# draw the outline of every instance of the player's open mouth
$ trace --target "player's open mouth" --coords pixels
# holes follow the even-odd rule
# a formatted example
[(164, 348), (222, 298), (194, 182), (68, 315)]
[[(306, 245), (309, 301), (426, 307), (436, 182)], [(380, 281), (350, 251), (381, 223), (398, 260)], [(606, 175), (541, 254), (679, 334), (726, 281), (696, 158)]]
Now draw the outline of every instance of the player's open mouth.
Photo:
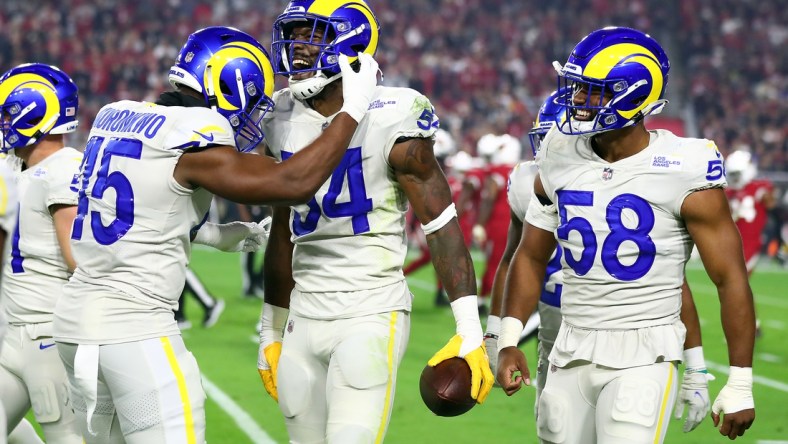
[[(312, 68), (313, 62), (307, 58), (299, 56), (294, 56), (292, 63), (292, 69), (298, 71)], [(314, 71), (307, 71), (293, 74), (292, 77), (295, 80), (301, 80), (312, 77), (315, 74)]]
[(574, 116), (575, 120), (582, 121), (588, 121), (592, 120), (593, 117), (595, 113), (596, 112), (591, 110), (585, 109), (574, 109)]

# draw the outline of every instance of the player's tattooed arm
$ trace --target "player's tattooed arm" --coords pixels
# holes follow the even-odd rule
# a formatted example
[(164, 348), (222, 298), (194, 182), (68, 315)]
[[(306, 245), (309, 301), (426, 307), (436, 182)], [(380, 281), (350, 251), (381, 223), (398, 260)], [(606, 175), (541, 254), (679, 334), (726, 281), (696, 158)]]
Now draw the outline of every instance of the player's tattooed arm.
[[(425, 225), (437, 219), (452, 203), (450, 190), (446, 178), (435, 157), (432, 148), (433, 140), (424, 138), (398, 139), (389, 156), (389, 161), (394, 170), (396, 178), (408, 199), (419, 221)], [(433, 265), (451, 300), (468, 295), (473, 295), (477, 293), (475, 274), (472, 261), (464, 241), (456, 216), (439, 229), (426, 237), (432, 257)]]

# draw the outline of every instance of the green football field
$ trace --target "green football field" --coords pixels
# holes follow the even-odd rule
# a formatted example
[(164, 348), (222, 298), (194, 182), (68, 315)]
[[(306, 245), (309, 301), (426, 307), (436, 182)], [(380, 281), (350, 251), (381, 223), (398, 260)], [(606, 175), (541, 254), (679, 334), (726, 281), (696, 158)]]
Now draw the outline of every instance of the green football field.
[[(257, 340), (254, 328), (261, 306), (261, 301), (241, 298), (239, 255), (197, 250), (193, 254), (192, 266), (214, 295), (226, 301), (227, 307), (215, 328), (203, 329), (199, 325), (203, 315), (195, 301), (187, 300), (187, 313), (195, 327), (183, 333), (188, 346), (197, 358), (204, 376), (204, 385), (207, 395), (207, 441), (213, 444), (286, 443), (287, 436), (283, 420), (276, 404), (265, 392), (256, 370)], [(418, 386), (419, 375), (426, 362), (453, 334), (454, 324), (450, 309), (433, 307), (435, 280), (431, 267), (425, 267), (408, 279), (415, 297), (409, 347), (400, 368), (392, 417), (386, 439), (386, 443), (469, 443), (535, 443), (536, 439), (533, 411), (534, 389), (527, 387), (510, 398), (496, 387), (486, 402), (460, 417), (444, 418), (434, 416), (421, 402)], [(788, 278), (788, 272), (766, 263), (754, 275), (752, 284), (764, 333), (756, 344), (754, 370), (754, 390), (757, 418), (752, 428), (737, 443), (788, 444), (788, 349), (785, 344), (788, 321), (788, 298), (784, 297)], [(701, 318), (705, 353), (709, 370), (718, 377), (709, 384), (712, 400), (726, 382), (727, 354), (719, 318), (719, 304), (714, 287), (698, 265), (690, 264), (688, 275)], [(680, 421), (671, 420), (666, 443), (703, 443), (726, 442), (707, 418), (694, 432), (683, 434)], [(532, 342), (523, 345), (534, 373), (536, 343)], [(477, 273), (482, 273), (483, 264), (477, 263)]]

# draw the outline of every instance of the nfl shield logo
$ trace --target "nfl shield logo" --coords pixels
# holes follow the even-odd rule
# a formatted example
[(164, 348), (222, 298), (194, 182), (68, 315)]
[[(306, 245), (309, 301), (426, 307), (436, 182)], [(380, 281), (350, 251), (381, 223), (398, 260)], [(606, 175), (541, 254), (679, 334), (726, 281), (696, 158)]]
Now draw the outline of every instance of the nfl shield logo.
[(192, 60), (194, 56), (194, 54), (193, 52), (189, 52), (185, 57), (185, 61), (186, 63), (190, 63)]
[(609, 181), (613, 176), (613, 169), (608, 167), (605, 167), (602, 174), (602, 179), (605, 181)]
[(294, 324), (293, 320), (289, 320), (287, 328), (287, 332), (290, 333), (294, 332), (293, 331), (293, 324)]

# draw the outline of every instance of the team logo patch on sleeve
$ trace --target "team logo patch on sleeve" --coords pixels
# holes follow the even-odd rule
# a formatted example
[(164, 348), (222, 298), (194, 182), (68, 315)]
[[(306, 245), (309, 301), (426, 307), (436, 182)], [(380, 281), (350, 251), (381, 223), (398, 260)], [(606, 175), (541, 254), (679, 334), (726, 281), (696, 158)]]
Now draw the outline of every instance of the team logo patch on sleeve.
[(683, 160), (681, 157), (662, 155), (653, 155), (651, 159), (651, 169), (662, 169), (675, 170), (679, 171), (682, 170), (682, 164)]
[(376, 99), (369, 104), (368, 110), (396, 107), (397, 103), (397, 99)]

